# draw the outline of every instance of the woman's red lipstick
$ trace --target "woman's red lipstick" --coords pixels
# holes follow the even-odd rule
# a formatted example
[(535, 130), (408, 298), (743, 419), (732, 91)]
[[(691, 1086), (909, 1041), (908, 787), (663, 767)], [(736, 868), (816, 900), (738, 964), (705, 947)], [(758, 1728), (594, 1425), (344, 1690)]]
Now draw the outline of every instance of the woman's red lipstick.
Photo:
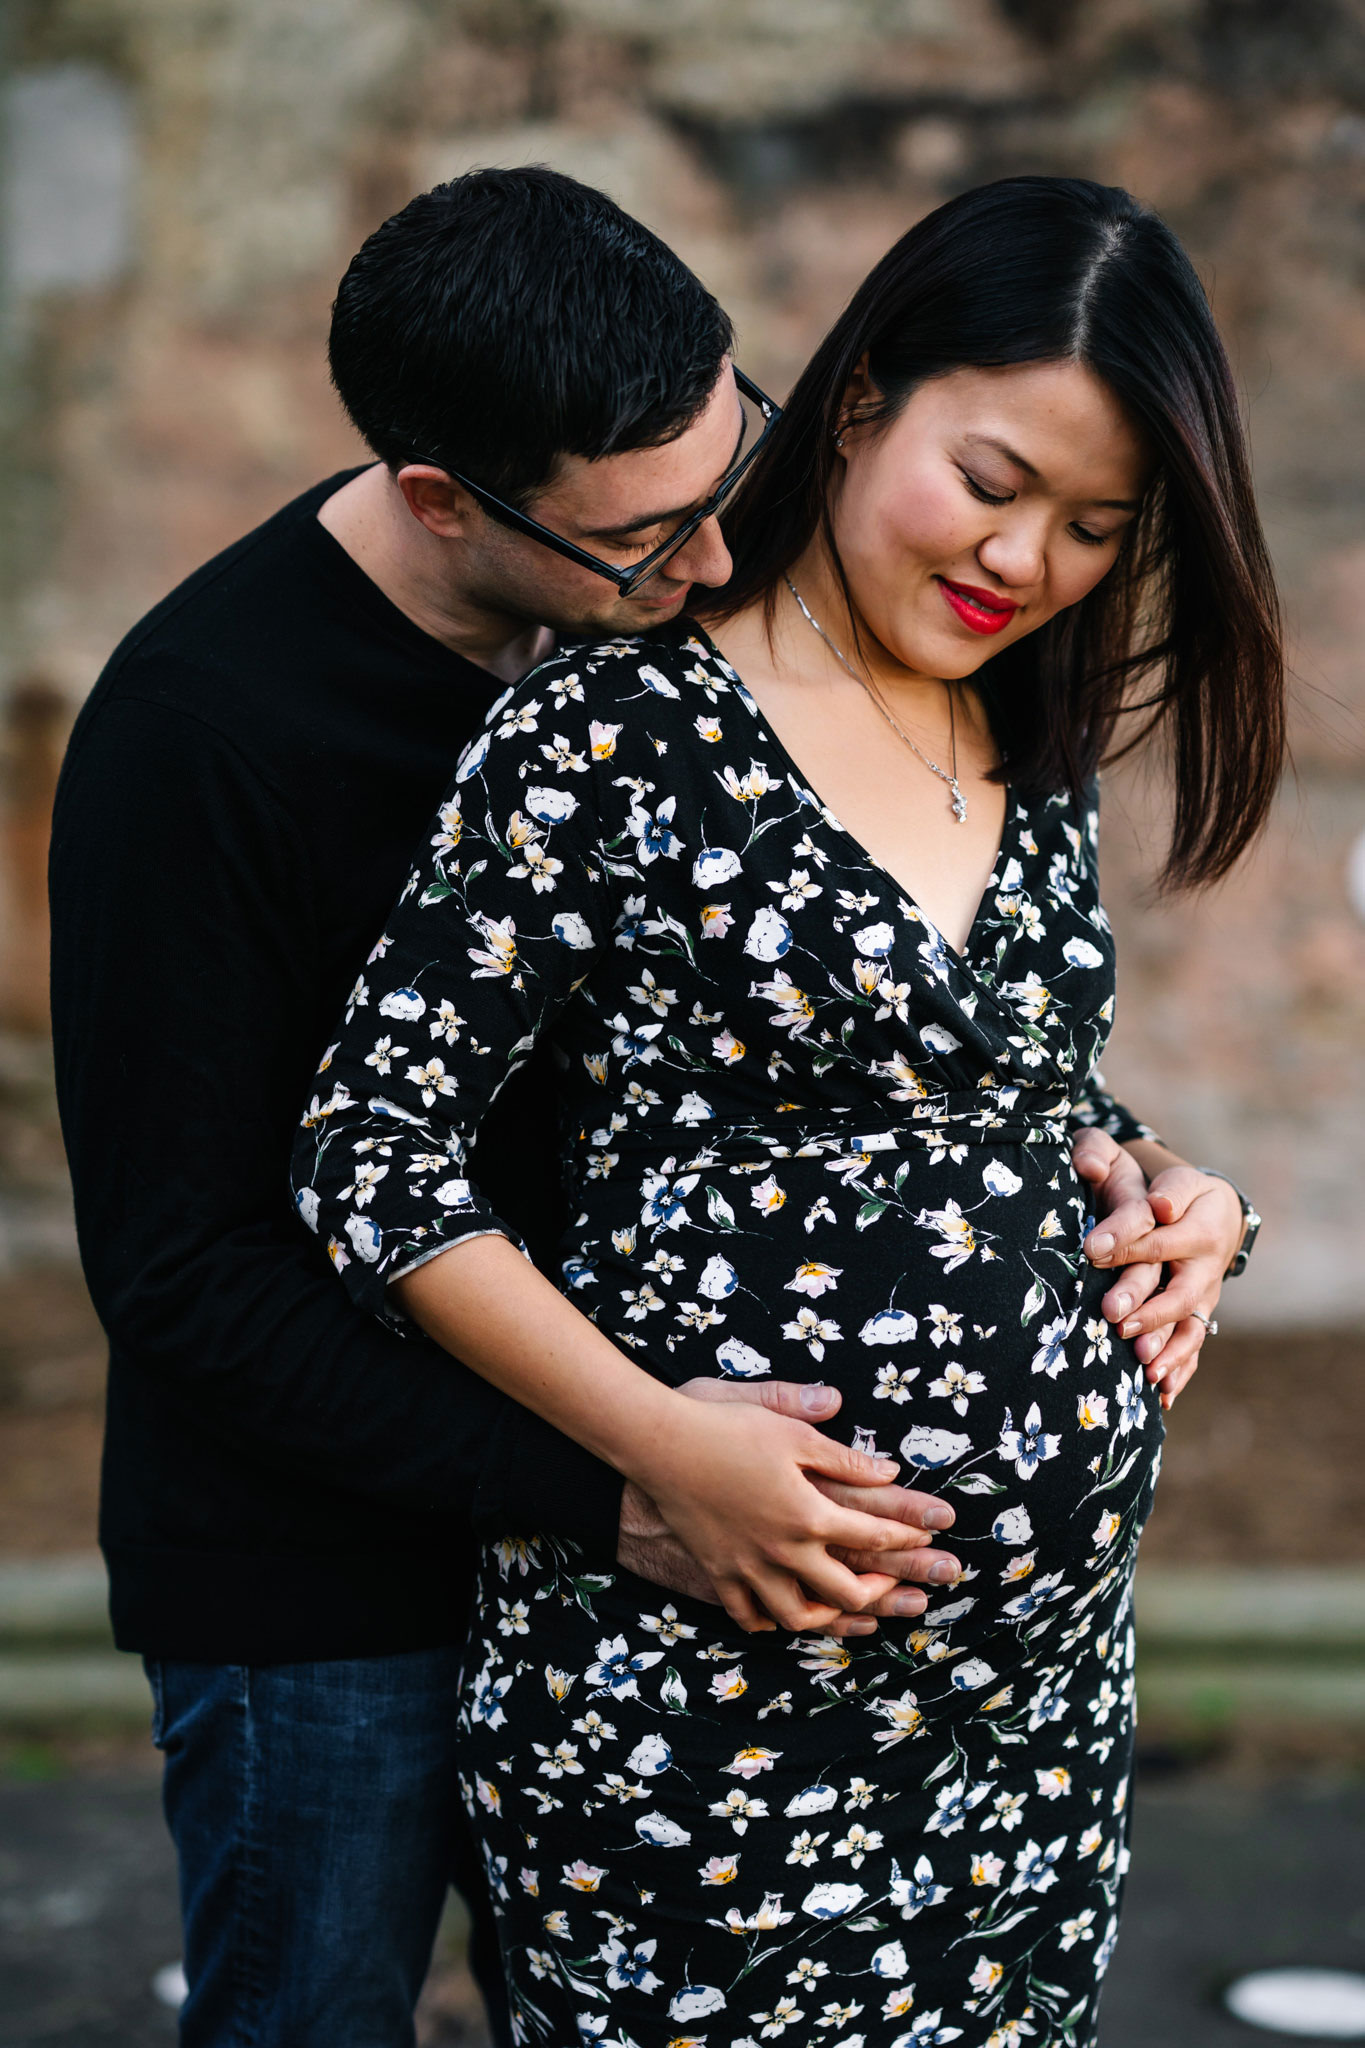
[(938, 581), (946, 601), (962, 622), (975, 632), (988, 635), (997, 633), (1006, 627), (1020, 607), (1013, 602), (981, 588), (951, 582), (939, 576)]

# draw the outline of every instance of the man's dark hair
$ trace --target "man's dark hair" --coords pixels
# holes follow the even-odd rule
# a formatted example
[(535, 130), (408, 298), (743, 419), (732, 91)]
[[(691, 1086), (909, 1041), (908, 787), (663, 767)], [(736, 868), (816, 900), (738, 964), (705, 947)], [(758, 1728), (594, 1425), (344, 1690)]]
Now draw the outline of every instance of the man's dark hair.
[(733, 335), (728, 317), (698, 279), (662, 241), (602, 193), (543, 166), (477, 170), (415, 198), (371, 235), (352, 261), (337, 292), (329, 341), (331, 376), (351, 420), (373, 451), (393, 469), (420, 457), (433, 459), (512, 501), (524, 502), (553, 477), (561, 454), (593, 458), (671, 441), (697, 417), (713, 390)]

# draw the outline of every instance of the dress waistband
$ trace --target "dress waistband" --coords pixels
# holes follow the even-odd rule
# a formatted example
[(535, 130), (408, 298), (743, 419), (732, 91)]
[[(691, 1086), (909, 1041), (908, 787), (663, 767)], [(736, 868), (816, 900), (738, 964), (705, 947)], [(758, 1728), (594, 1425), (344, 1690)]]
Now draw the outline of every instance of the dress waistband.
[(576, 1155), (586, 1148), (674, 1157), (680, 1170), (721, 1157), (750, 1156), (791, 1158), (868, 1153), (924, 1147), (1061, 1142), (1067, 1139), (1071, 1100), (1065, 1090), (1018, 1087), (953, 1090), (918, 1099), (905, 1115), (868, 1115), (862, 1111), (820, 1112), (798, 1105), (772, 1115), (725, 1121), (717, 1117), (681, 1119), (664, 1111), (621, 1104), (591, 1124), (582, 1124), (571, 1141)]

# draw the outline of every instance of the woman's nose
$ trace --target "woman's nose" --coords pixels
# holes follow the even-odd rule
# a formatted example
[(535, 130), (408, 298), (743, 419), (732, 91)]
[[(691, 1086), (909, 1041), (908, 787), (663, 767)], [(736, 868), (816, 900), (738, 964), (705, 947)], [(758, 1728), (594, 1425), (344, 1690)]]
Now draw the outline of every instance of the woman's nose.
[(1044, 581), (1046, 570), (1046, 530), (1041, 522), (1021, 519), (1000, 527), (978, 545), (977, 554), (982, 567), (999, 580), (1012, 595), (1035, 588)]

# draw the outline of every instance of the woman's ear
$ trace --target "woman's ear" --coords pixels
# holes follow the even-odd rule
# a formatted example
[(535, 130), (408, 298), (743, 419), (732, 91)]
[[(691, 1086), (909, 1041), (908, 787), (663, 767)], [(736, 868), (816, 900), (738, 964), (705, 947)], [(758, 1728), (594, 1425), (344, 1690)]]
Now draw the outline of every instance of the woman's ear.
[(880, 402), (881, 394), (870, 376), (867, 353), (864, 353), (848, 381), (840, 400), (834, 437), (836, 447), (842, 453), (846, 452), (847, 439), (851, 430), (855, 430), (869, 410)]

